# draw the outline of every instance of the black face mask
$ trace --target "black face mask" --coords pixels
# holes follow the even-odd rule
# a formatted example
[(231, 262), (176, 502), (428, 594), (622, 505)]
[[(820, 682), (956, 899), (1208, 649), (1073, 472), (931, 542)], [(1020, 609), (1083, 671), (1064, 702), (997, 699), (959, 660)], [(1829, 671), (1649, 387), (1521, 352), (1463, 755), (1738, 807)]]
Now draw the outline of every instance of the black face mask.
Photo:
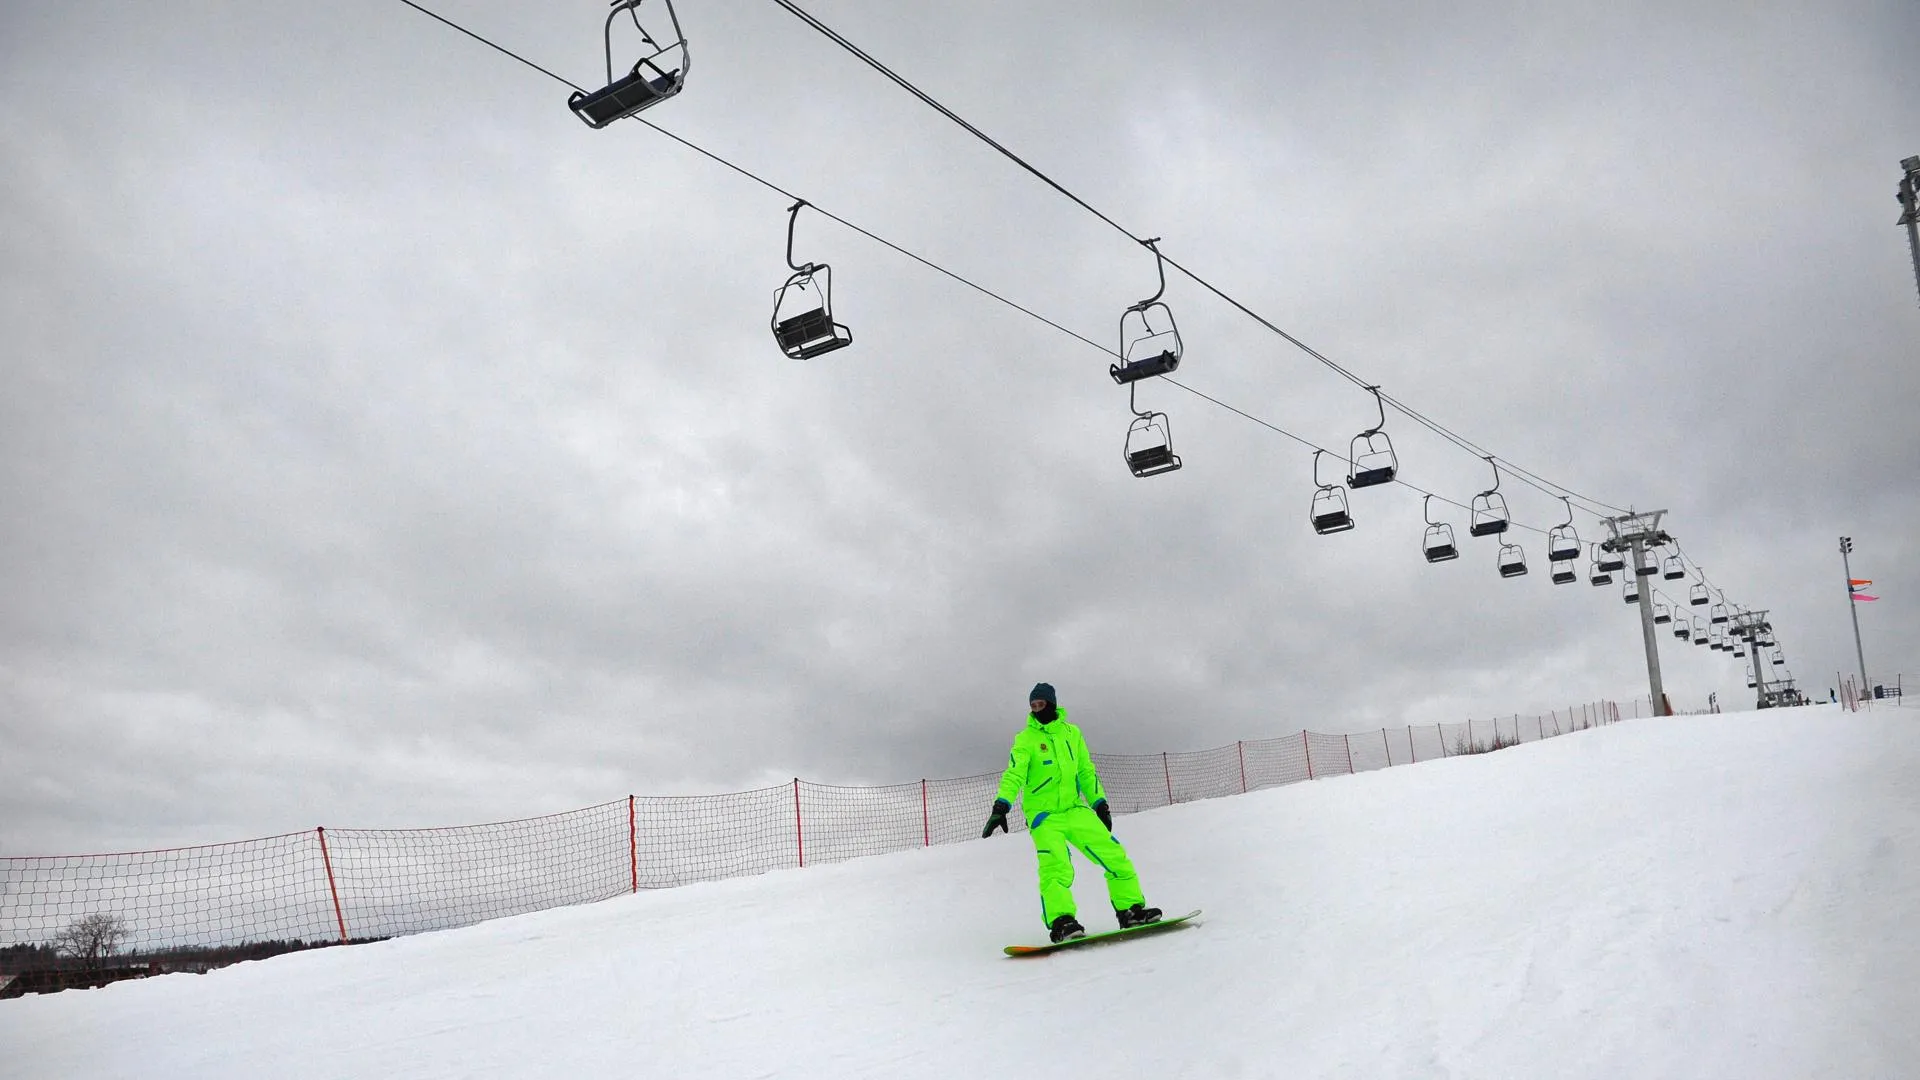
[(1034, 718), (1044, 725), (1052, 722), (1058, 717), (1057, 706), (1050, 703), (1041, 710), (1032, 713)]

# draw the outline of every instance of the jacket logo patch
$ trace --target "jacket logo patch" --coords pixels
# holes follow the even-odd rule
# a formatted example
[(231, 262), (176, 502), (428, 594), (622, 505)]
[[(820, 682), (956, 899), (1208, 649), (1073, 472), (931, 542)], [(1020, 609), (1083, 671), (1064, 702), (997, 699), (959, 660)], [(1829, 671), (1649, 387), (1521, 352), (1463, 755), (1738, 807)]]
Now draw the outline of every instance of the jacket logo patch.
[(1043, 743), (1039, 746), (1042, 751), (1046, 751), (1049, 749), (1047, 744)]

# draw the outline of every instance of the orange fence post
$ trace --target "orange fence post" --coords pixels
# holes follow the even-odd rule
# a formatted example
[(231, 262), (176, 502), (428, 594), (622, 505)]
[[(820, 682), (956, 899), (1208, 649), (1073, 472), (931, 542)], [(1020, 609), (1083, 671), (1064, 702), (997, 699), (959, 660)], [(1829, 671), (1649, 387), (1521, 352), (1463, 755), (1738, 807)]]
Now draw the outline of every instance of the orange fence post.
[(341, 944), (350, 944), (333, 869), (331, 865), (330, 854), (325, 835), (324, 827), (315, 827), (332, 900)]
[(1303, 729), (1302, 734), (1303, 744), (1303, 748), (1306, 758), (1306, 763), (1309, 780), (1314, 779), (1313, 767), (1312, 766), (1310, 744), (1307, 731)]
[(1244, 741), (1237, 741), (1236, 746), (1238, 751), (1241, 785), (1242, 783), (1242, 793), (1245, 794), (1248, 790), (1245, 761), (1244, 748)]
[(1173, 794), (1171, 786), (1170, 773), (1170, 769), (1168, 765), (1168, 757), (1167, 753), (1163, 751), (1162, 755), (1163, 761), (1163, 773), (1165, 777), (1168, 805), (1173, 805)]
[(1352, 760), (1351, 747), (1351, 735), (1348, 734), (1344, 736), (1346, 746), (1347, 762), (1349, 774), (1354, 772)]

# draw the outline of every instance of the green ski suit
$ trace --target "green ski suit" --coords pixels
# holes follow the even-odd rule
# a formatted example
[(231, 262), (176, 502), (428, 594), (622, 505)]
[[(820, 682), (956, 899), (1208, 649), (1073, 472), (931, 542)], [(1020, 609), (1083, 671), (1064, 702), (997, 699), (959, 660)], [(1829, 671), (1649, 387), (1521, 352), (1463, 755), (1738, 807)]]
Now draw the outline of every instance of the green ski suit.
[(1118, 911), (1145, 902), (1136, 873), (1122, 845), (1114, 838), (1090, 806), (1105, 799), (1081, 730), (1068, 722), (1066, 709), (1057, 708), (1058, 719), (1044, 725), (1029, 713), (1027, 725), (1013, 739), (1008, 767), (1001, 778), (997, 796), (1010, 804), (1024, 792), (1021, 805), (1036, 852), (1044, 923), (1050, 926), (1057, 917), (1077, 913), (1073, 892), (1074, 873), (1070, 845), (1102, 868), (1112, 906)]

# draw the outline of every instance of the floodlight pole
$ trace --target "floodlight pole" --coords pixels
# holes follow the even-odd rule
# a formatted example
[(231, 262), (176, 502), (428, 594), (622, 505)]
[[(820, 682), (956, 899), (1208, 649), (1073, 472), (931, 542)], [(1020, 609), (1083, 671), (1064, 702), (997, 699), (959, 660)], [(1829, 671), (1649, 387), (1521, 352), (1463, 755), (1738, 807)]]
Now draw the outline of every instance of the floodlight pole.
[(1903, 214), (1897, 223), (1906, 226), (1909, 238), (1910, 250), (1916, 277), (1916, 288), (1920, 290), (1920, 156), (1915, 156), (1901, 161), (1904, 175), (1896, 196), (1903, 208)]
[(1634, 575), (1649, 680), (1651, 711), (1656, 715), (1668, 715), (1659, 660), (1648, 576), (1640, 572), (1647, 550), (1670, 542), (1672, 538), (1658, 528), (1659, 519), (1667, 511), (1662, 510), (1604, 519), (1610, 535), (1601, 544), (1602, 549), (1628, 555), (1628, 571)]
[(1867, 677), (1858, 618), (1858, 602), (1854, 599), (1849, 556), (1853, 546), (1852, 538), (1843, 536), (1840, 540), (1840, 551), (1843, 557), (1843, 567), (1847, 589), (1848, 604), (1856, 643), (1856, 652), (1861, 678), (1861, 693), (1870, 693)]

